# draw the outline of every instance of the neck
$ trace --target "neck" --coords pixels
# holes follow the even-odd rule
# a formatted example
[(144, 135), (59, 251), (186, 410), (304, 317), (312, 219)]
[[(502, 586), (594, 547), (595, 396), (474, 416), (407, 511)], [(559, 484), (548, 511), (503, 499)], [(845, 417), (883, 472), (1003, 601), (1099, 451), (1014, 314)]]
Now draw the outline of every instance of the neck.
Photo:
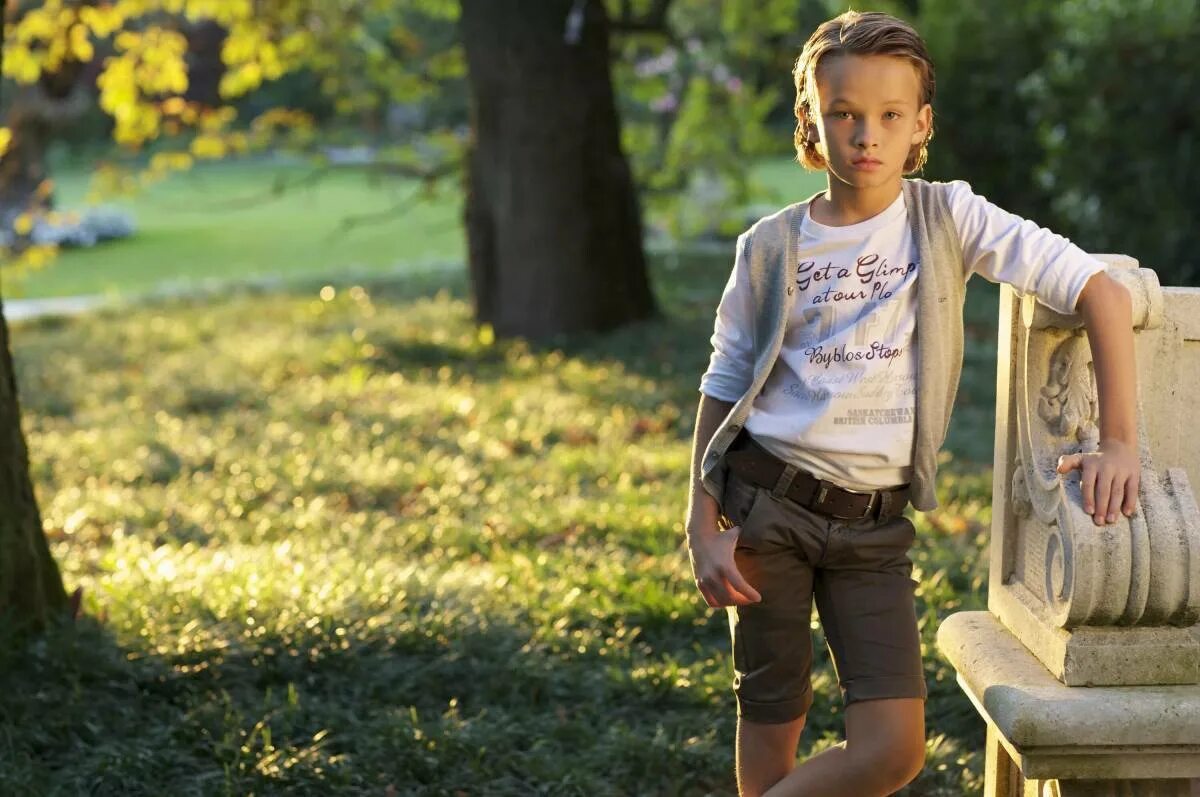
[(827, 178), (827, 189), (825, 194), (816, 198), (810, 211), (816, 221), (829, 226), (848, 226), (876, 216), (892, 204), (903, 189), (900, 182), (871, 188), (857, 188), (842, 182), (830, 174)]

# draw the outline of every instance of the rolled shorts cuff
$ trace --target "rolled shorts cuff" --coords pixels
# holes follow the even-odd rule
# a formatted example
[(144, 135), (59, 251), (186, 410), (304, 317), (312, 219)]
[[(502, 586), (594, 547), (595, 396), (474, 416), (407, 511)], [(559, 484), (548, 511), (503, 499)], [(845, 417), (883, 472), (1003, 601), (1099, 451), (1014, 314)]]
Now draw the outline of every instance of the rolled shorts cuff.
[(885, 677), (858, 678), (843, 689), (843, 704), (848, 705), (858, 701), (893, 698), (916, 698), (927, 699), (928, 692), (924, 677), (912, 676), (889, 676)]
[(783, 701), (769, 702), (758, 702), (747, 700), (735, 694), (737, 698), (737, 716), (747, 721), (762, 724), (780, 724), (793, 721), (806, 714), (812, 706), (814, 699), (814, 695), (811, 689), (806, 693), (799, 697)]

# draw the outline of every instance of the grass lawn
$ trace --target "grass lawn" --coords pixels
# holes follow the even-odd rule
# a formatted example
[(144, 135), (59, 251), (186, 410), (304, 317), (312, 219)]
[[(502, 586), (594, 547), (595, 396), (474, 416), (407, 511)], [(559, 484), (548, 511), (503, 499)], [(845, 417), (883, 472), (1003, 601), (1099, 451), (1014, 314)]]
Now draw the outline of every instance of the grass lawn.
[[(654, 259), (653, 276), (666, 316), (610, 335), (569, 337), (552, 346), (481, 339), (472, 325), (461, 274), (341, 285), (327, 302), (318, 297), (319, 283), (271, 295), (251, 292), (15, 326), (14, 342), (33, 469), (47, 532), (69, 588), (83, 585), (88, 619), (23, 648), (6, 645), (0, 655), (0, 738), (0, 793), (8, 795), (443, 794), (732, 795), (734, 709), (725, 614), (707, 609), (693, 587), (682, 538), (691, 428), (715, 305), (728, 270), (726, 257)], [(929, 689), (927, 767), (904, 795), (972, 795), (981, 793), (984, 727), (933, 643), (938, 623), (951, 612), (985, 607), (990, 476), (986, 467), (954, 459), (943, 466), (941, 511), (917, 517), (917, 599)], [(801, 745), (805, 756), (840, 740), (843, 706), (816, 618), (816, 699)], [(995, 359), (969, 350), (967, 385), (992, 381)], [(968, 413), (958, 433), (969, 439), (991, 434)]]
[[(105, 293), (138, 293), (166, 287), (186, 288), (214, 281), (261, 278), (392, 272), (405, 267), (463, 262), (464, 250), (459, 193), (449, 185), (437, 199), (409, 202), (416, 188), (412, 181), (372, 180), (358, 171), (327, 172), (319, 181), (307, 180), (316, 173), (315, 167), (249, 161), (202, 165), (158, 183), (138, 195), (107, 203), (130, 210), (139, 226), (136, 236), (89, 249), (67, 250), (49, 267), (33, 273), (17, 289), (26, 298)], [(81, 208), (88, 189), (88, 176), (68, 169), (57, 177), (62, 208)], [(364, 219), (347, 229), (346, 220)], [(364, 220), (371, 214), (384, 214), (378, 219)], [(278, 185), (291, 186), (276, 193)]]
[[(330, 172), (313, 181), (314, 167), (250, 161), (200, 165), (128, 198), (108, 202), (131, 212), (139, 227), (135, 237), (85, 250), (65, 250), (51, 266), (33, 273), (19, 285), (5, 285), (5, 297), (35, 298), (91, 294), (133, 294), (164, 288), (189, 288), (217, 281), (275, 278), (362, 276), (429, 266), (462, 264), (466, 252), (461, 220), (461, 193), (449, 180), (437, 198), (411, 201), (418, 187), (412, 181), (371, 179), (357, 171)], [(802, 199), (822, 187), (824, 176), (806, 172), (785, 157), (757, 162), (751, 170), (762, 193), (755, 198), (755, 206), (779, 205)], [(62, 208), (83, 208), (90, 178), (78, 169), (63, 168), (56, 177)]]

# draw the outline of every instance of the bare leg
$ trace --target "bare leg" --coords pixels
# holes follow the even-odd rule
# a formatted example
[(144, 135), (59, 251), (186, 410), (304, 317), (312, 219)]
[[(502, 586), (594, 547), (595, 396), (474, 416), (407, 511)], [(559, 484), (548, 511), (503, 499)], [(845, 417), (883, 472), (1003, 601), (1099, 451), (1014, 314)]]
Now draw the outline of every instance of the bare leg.
[(846, 712), (846, 741), (825, 750), (793, 769), (766, 793), (766, 797), (885, 797), (915, 778), (925, 762), (924, 701), (919, 698), (897, 698), (860, 701), (850, 704)]
[(772, 785), (784, 778), (795, 764), (797, 745), (807, 717), (803, 715), (797, 719), (787, 723), (769, 724), (738, 720), (736, 747), (736, 771), (739, 793), (743, 797), (759, 797)]

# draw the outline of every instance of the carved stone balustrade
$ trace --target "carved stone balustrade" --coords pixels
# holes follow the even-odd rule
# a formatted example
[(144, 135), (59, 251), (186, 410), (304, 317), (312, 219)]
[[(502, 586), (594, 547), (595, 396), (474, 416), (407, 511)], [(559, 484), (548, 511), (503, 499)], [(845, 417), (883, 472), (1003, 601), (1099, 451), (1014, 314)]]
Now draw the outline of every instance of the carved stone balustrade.
[(1098, 405), (1090, 348), (1079, 317), (1060, 315), (1004, 286), (1000, 314), (993, 508), (987, 612), (964, 612), (949, 616), (938, 630), (938, 646), (958, 671), (958, 681), (988, 723), (986, 795), (1191, 797), (1192, 778), (1200, 778), (1200, 513), (1189, 476), (1200, 478), (1200, 433), (1192, 422), (1192, 409), (1200, 400), (1200, 289), (1160, 287), (1156, 274), (1124, 256), (1100, 256), (1133, 296), (1142, 477), (1137, 512), (1108, 526), (1096, 526), (1082, 507), (1079, 471), (1063, 477), (1055, 469), (1060, 455), (1097, 449)]

